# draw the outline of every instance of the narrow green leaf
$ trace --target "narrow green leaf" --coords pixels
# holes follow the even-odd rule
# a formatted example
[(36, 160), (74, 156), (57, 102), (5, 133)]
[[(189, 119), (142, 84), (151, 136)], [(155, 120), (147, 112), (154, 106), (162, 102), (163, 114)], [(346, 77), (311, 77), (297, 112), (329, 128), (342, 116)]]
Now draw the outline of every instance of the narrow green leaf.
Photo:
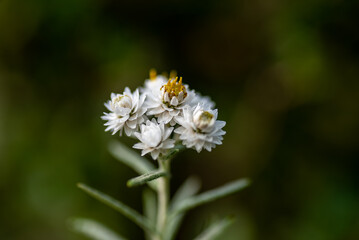
[[(182, 201), (194, 195), (199, 191), (200, 187), (200, 180), (196, 177), (191, 176), (187, 179), (180, 187), (176, 192), (171, 202), (170, 209), (174, 209)], [(180, 213), (175, 216), (171, 219), (168, 220), (166, 228), (164, 234), (164, 239), (165, 239), (169, 240), (174, 238), (185, 215), (185, 213)]]
[(157, 171), (153, 171), (131, 179), (128, 181), (127, 182), (127, 186), (129, 187), (133, 187), (142, 185), (147, 183), (158, 178), (168, 175), (168, 173), (164, 171), (160, 170), (155, 170)]
[(191, 196), (195, 195), (199, 190), (201, 186), (201, 184), (200, 179), (194, 176), (190, 176), (192, 177), (187, 178), (185, 182), (181, 185), (174, 195), (171, 201), (171, 205), (170, 208), (173, 209), (180, 203), (184, 200)]
[(128, 218), (145, 230), (151, 232), (155, 232), (154, 226), (149, 222), (149, 220), (144, 217), (136, 211), (119, 201), (103, 193), (84, 184), (80, 183), (77, 186), (82, 190), (94, 198), (111, 207), (121, 213)]
[(183, 144), (179, 144), (177, 145), (173, 148), (168, 150), (167, 151), (164, 155), (160, 155), (159, 158), (159, 159), (164, 160), (170, 160), (174, 158), (177, 154), (185, 149), (185, 146), (181, 145)]
[[(156, 198), (155, 193), (151, 190), (147, 188), (146, 187), (143, 191), (143, 211), (146, 218), (151, 222), (155, 223), (156, 221), (157, 206), (156, 205)], [(154, 239), (153, 233), (146, 231), (146, 239), (150, 240)]]
[[(151, 171), (155, 170), (155, 169), (154, 165), (145, 158), (140, 156), (139, 154), (118, 141), (113, 141), (109, 143), (109, 150), (112, 155), (119, 161), (131, 168), (139, 174), (144, 174)], [(150, 182), (149, 185), (152, 189), (156, 190), (157, 188), (156, 183), (154, 182)]]
[(143, 174), (151, 171), (155, 169), (154, 165), (145, 158), (140, 156), (139, 154), (118, 141), (111, 141), (109, 145), (109, 150), (112, 155), (118, 160), (125, 164), (140, 174)]
[(198, 236), (194, 239), (197, 240), (211, 240), (215, 239), (222, 233), (234, 222), (234, 218), (230, 217), (227, 217), (227, 218), (217, 221), (213, 223)]
[(242, 179), (240, 180), (234, 181), (230, 183), (228, 183), (221, 187), (211, 190), (190, 198), (188, 198), (184, 200), (174, 209), (172, 211), (171, 215), (172, 217), (179, 213), (183, 212), (196, 207), (202, 204), (209, 203), (207, 202), (213, 201), (219, 198), (224, 197), (231, 194), (236, 192), (246, 187), (251, 183), (248, 179)]
[(96, 240), (125, 240), (127, 239), (123, 237), (108, 228), (102, 224), (92, 219), (80, 218), (69, 219), (69, 224), (71, 229), (76, 232), (81, 234), (91, 239)]

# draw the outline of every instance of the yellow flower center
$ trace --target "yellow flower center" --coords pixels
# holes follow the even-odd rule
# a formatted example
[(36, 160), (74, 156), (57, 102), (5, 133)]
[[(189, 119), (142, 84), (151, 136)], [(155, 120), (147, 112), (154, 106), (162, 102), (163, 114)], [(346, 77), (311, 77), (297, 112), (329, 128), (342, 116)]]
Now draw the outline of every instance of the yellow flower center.
[(167, 92), (169, 96), (170, 99), (175, 96), (178, 97), (178, 96), (181, 92), (183, 93), (183, 97), (184, 99), (187, 95), (187, 92), (185, 87), (182, 83), (182, 78), (181, 76), (178, 82), (178, 77), (177, 77), (173, 79), (170, 78), (167, 83), (161, 87), (161, 90), (164, 89), (164, 92)]
[(132, 102), (131, 98), (127, 95), (121, 95), (116, 98), (114, 99), (113, 100), (112, 104), (115, 106), (117, 105), (117, 106), (125, 108), (131, 108), (132, 106)]
[(211, 121), (214, 116), (214, 115), (207, 111), (204, 111), (200, 116), (199, 120), (200, 119), (202, 121), (207, 122)]
[(211, 113), (207, 111), (199, 110), (200, 111), (195, 111), (193, 118), (195, 124), (198, 129), (199, 132), (204, 131), (209, 128), (213, 126), (215, 122), (214, 115)]

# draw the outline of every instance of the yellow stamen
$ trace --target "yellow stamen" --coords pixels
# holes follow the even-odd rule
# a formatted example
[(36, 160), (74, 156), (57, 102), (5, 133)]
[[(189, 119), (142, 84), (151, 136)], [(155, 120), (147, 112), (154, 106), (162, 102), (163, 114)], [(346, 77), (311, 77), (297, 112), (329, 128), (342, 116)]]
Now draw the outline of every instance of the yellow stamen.
[(201, 114), (200, 119), (200, 120), (204, 121), (208, 121), (213, 120), (211, 119), (215, 116), (214, 115), (207, 111), (205, 111)]
[(125, 95), (121, 95), (117, 97), (112, 101), (115, 103), (120, 102), (124, 96), (127, 96)]
[(153, 67), (151, 70), (150, 68), (149, 76), (150, 80), (155, 80), (157, 76), (157, 72)]
[(182, 78), (181, 76), (178, 82), (178, 77), (173, 78), (175, 79), (169, 78), (168, 83), (164, 85), (160, 88), (163, 89), (164, 87), (164, 91), (168, 93), (171, 100), (173, 96), (179, 97), (178, 96), (182, 91), (183, 93), (183, 97), (184, 99), (187, 95), (187, 92), (185, 87), (182, 83)]

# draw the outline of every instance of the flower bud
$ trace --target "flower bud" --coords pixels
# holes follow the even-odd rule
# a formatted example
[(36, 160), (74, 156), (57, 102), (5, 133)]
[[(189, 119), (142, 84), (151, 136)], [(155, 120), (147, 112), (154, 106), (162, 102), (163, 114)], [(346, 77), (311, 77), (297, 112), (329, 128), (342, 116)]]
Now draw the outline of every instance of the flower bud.
[(195, 125), (199, 130), (204, 131), (205, 131), (210, 128), (214, 125), (215, 121), (214, 115), (208, 111), (199, 110), (194, 112), (193, 119)]

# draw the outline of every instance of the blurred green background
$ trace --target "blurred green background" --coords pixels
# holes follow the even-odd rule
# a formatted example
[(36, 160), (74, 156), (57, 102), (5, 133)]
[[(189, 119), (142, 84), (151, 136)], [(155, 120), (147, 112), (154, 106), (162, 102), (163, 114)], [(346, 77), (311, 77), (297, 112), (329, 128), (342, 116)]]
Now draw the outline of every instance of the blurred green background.
[[(122, 216), (83, 193), (74, 184), (84, 182), (120, 199), (140, 211), (141, 207), (141, 189), (127, 189), (124, 182), (137, 174), (113, 158), (107, 151), (108, 142), (119, 137), (105, 133), (101, 116), (111, 92), (122, 92), (125, 86), (134, 89), (142, 84), (152, 66), (160, 72), (175, 69), (191, 87), (212, 98), (217, 104), (220, 119), (227, 121), (225, 142), (211, 153), (186, 151), (174, 161), (172, 184), (174, 189), (188, 176), (194, 174), (203, 179), (203, 191), (237, 178), (250, 177), (253, 181), (251, 187), (235, 195), (191, 211), (180, 231), (179, 239), (190, 239), (200, 231), (210, 219), (233, 213), (239, 218), (222, 239), (261, 240), (359, 240), (359, 106), (359, 2), (354, 0), (270, 1), (237, 1), (231, 0), (188, 1), (42, 0), (0, 0), (0, 239), (50, 239), (59, 240), (84, 238), (68, 230), (66, 222), (72, 216), (89, 217), (103, 222), (131, 239), (141, 239), (142, 235), (138, 228)], [(134, 143), (122, 138), (129, 146)]]

